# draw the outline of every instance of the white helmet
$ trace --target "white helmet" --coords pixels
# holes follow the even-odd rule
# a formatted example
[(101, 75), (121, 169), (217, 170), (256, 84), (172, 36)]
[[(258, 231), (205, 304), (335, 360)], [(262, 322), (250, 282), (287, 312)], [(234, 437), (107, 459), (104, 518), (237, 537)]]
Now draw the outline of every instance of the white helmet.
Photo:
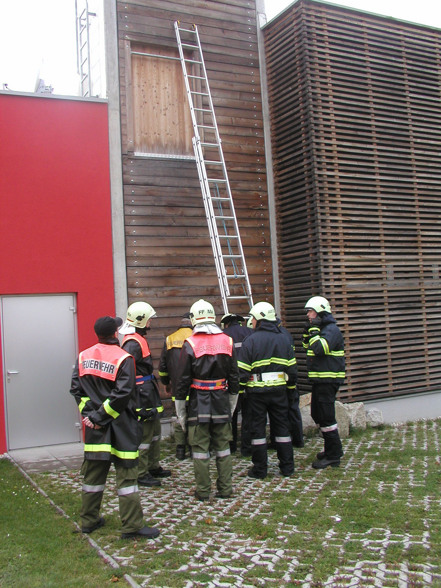
[(124, 334), (129, 334), (134, 333), (136, 328), (144, 328), (150, 318), (154, 317), (157, 314), (151, 305), (141, 300), (130, 305), (127, 310), (126, 320), (123, 326), (119, 329), (119, 333)]
[(275, 311), (274, 307), (270, 304), (266, 302), (258, 302), (251, 308), (250, 312), (251, 316), (255, 318), (257, 322), (262, 319), (275, 322), (277, 320)]
[(318, 314), (322, 312), (326, 312), (331, 313), (331, 307), (329, 302), (326, 298), (319, 296), (315, 296), (310, 298), (305, 305), (305, 309), (312, 309)]
[(191, 306), (190, 311), (190, 316), (191, 322), (193, 327), (199, 324), (212, 323), (216, 321), (215, 311), (212, 305), (208, 302), (202, 299), (200, 299)]

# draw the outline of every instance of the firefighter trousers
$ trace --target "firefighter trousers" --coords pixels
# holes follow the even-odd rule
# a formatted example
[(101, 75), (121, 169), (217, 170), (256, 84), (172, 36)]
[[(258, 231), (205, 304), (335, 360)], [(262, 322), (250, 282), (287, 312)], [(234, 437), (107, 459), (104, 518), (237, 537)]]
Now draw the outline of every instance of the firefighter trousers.
[(339, 388), (339, 384), (330, 382), (313, 382), (312, 386), (311, 405), (311, 416), (315, 422), (319, 425), (324, 438), (324, 450), (325, 454), (328, 459), (339, 459), (343, 454), (342, 446), (338, 430), (338, 427), (335, 415), (335, 399)]
[(159, 468), (160, 454), (161, 426), (160, 418), (156, 418), (154, 419), (145, 421), (142, 423), (143, 429), (142, 440), (139, 449), (139, 478), (141, 478), (147, 474), (149, 470), (155, 470)]
[(267, 444), (266, 433), (267, 413), (270, 420), (270, 425), (274, 434), (280, 471), (284, 476), (291, 475), (294, 471), (294, 460), (292, 442), (289, 428), (288, 415), (288, 400), (285, 386), (279, 390), (275, 389), (270, 392), (250, 392), (248, 397), (249, 405), (249, 411), (253, 468), (254, 472), (260, 477), (265, 477), (267, 473)]
[(232, 460), (230, 448), (230, 442), (232, 439), (232, 432), (231, 423), (213, 424), (215, 423), (202, 423), (194, 426), (189, 426), (188, 431), (188, 439), (192, 449), (194, 471), (196, 486), (196, 491), (198, 495), (205, 498), (209, 497), (211, 489), (210, 466), (210, 450), (216, 455), (216, 465), (218, 477), (216, 483), (218, 492), (223, 496), (228, 496), (232, 494)]
[[(89, 528), (94, 526), (100, 518), (99, 514), (106, 482), (111, 462), (103, 460), (84, 460), (81, 470), (83, 477), (81, 517), (82, 528)], [(137, 483), (138, 467), (126, 468), (115, 462), (117, 492), (119, 500), (119, 511), (123, 533), (135, 532), (144, 526), (143, 515)]]

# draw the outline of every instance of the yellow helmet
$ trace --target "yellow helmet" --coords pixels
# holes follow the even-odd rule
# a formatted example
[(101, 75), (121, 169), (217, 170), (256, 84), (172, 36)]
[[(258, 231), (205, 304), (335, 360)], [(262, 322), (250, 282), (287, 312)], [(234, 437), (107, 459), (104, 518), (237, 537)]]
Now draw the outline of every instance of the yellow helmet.
[(266, 302), (258, 302), (251, 308), (250, 312), (251, 316), (255, 318), (257, 322), (258, 321), (263, 320), (262, 319), (275, 322), (277, 320), (276, 313), (274, 307), (270, 304)]
[(154, 317), (157, 314), (151, 305), (141, 300), (130, 305), (127, 310), (126, 321), (119, 331), (122, 334), (129, 334), (134, 332), (135, 328), (144, 328), (150, 318)]
[(315, 296), (310, 298), (305, 305), (305, 309), (312, 309), (318, 314), (321, 312), (326, 312), (331, 313), (331, 307), (329, 302), (326, 298), (319, 296)]
[(191, 322), (193, 327), (199, 324), (212, 323), (216, 321), (215, 311), (212, 305), (208, 302), (202, 299), (200, 299), (191, 306), (190, 311), (190, 316)]

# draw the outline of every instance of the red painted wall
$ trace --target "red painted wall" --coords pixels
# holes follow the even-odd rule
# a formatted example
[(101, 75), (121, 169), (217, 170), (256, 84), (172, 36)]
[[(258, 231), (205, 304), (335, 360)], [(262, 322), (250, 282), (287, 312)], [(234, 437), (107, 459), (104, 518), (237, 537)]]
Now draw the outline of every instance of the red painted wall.
[[(45, 293), (77, 293), (78, 344), (80, 349), (95, 343), (93, 325), (96, 317), (115, 312), (113, 274), (107, 104), (99, 102), (12, 94), (0, 94), (0, 249), (1, 253), (0, 295), (40, 294)], [(0, 375), (0, 454), (6, 451), (3, 374)]]

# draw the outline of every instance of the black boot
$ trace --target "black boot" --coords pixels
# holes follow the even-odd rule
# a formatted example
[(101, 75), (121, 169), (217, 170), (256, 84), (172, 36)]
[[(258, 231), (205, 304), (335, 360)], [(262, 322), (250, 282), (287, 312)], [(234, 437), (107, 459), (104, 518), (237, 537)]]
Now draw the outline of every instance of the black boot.
[(179, 460), (185, 460), (186, 456), (185, 447), (184, 445), (177, 445), (176, 448), (176, 458)]

